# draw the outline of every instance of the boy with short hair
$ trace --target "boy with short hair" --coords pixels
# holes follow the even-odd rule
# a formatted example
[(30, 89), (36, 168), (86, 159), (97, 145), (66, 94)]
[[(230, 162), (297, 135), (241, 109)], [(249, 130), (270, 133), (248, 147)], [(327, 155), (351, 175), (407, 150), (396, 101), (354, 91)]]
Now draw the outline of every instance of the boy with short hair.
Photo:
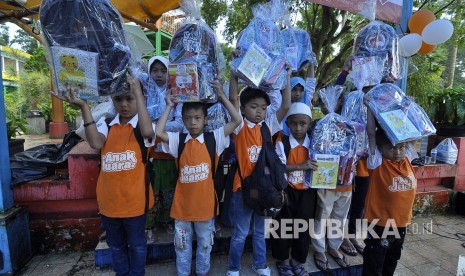
[[(183, 103), (182, 118), (188, 133), (184, 141), (180, 141), (181, 134), (177, 132), (165, 132), (165, 126), (167, 118), (174, 104), (171, 101), (168, 94), (166, 100), (167, 108), (159, 120), (157, 130), (157, 137), (161, 139), (164, 151), (175, 157), (178, 165), (179, 174), (171, 211), (171, 217), (175, 219), (175, 235), (174, 240), (176, 255), (177, 275), (182, 276), (190, 275), (192, 258), (192, 244), (194, 232), (197, 240), (196, 263), (196, 275), (207, 275), (210, 268), (210, 253), (213, 245), (214, 225), (214, 218), (218, 213), (218, 199), (214, 188), (213, 175), (218, 162), (218, 157), (229, 144), (229, 136), (239, 124), (241, 119), (223, 92), (223, 87), (217, 80), (210, 83), (218, 92), (218, 98), (228, 111), (232, 120), (223, 127), (213, 131), (215, 147), (214, 165), (209, 152), (206, 134), (203, 130), (207, 122), (207, 109), (204, 103)], [(180, 143), (184, 143), (184, 149), (179, 157)]]
[[(309, 154), (310, 140), (307, 133), (311, 126), (312, 114), (309, 106), (300, 102), (292, 104), (287, 115), (287, 125), (289, 126), (291, 134), (288, 136), (281, 133), (278, 137), (276, 143), (276, 150), (281, 160), (287, 167), (289, 184), (286, 190), (288, 202), (281, 210), (275, 219), (280, 222), (284, 219), (300, 219), (308, 222), (315, 217), (316, 201), (316, 190), (305, 186), (304, 182), (306, 170), (315, 170), (318, 166), (316, 160), (309, 160)], [(276, 265), (280, 276), (295, 275), (299, 275), (303, 276), (308, 274), (303, 265), (306, 261), (311, 240), (308, 230), (304, 232), (300, 232), (298, 238), (288, 239), (281, 237), (271, 239), (272, 256), (277, 260)], [(279, 227), (275, 232), (280, 233)]]
[[(366, 199), (364, 216), (368, 223), (376, 223), (373, 229), (377, 236), (369, 233), (365, 241), (366, 246), (363, 252), (363, 275), (393, 275), (400, 258), (406, 232), (406, 226), (411, 223), (413, 202), (415, 198), (417, 182), (413, 168), (410, 162), (412, 157), (408, 151), (406, 143), (400, 143), (393, 146), (382, 129), (375, 130), (375, 119), (369, 107), (367, 113), (367, 127), (370, 149), (367, 164), (370, 175), (370, 183)], [(384, 231), (390, 231), (390, 235), (382, 236)]]
[(95, 124), (88, 106), (86, 102), (77, 98), (72, 88), (68, 89), (67, 101), (79, 107), (82, 112), (87, 140), (92, 148), (101, 150), (101, 169), (97, 184), (97, 198), (103, 226), (106, 232), (106, 240), (111, 252), (113, 269), (117, 275), (144, 275), (145, 270), (147, 243), (145, 233), (145, 227), (148, 208), (153, 206), (153, 195), (147, 174), (146, 167), (147, 156), (143, 156), (144, 151), (141, 147), (138, 136), (143, 136), (146, 147), (152, 147), (155, 139), (155, 126), (151, 121), (145, 105), (144, 98), (139, 79), (128, 76), (127, 81), (130, 91), (111, 97), (117, 116), (107, 125), (104, 116)]
[[(241, 266), (240, 264), (246, 238), (252, 221), (253, 223), (252, 243), (253, 247), (253, 269), (259, 275), (270, 275), (270, 270), (266, 265), (266, 249), (264, 227), (265, 216), (260, 215), (244, 204), (241, 189), (241, 181), (251, 174), (258, 159), (261, 149), (263, 143), (261, 133), (261, 127), (264, 122), (269, 129), (272, 136), (281, 129), (280, 124), (290, 107), (290, 79), (291, 69), (288, 67), (287, 84), (282, 93), (282, 102), (280, 107), (276, 112), (266, 117), (267, 107), (270, 103), (270, 99), (265, 91), (249, 87), (245, 88), (241, 93), (240, 98), (240, 112), (244, 118), (241, 123), (234, 131), (234, 139), (238, 164), (241, 174), (236, 173), (233, 186), (233, 192), (230, 209), (233, 211), (233, 224), (231, 242), (229, 257), (229, 267), (227, 275), (234, 276), (238, 276)], [(239, 112), (238, 91), (238, 77), (231, 73), (230, 86), (230, 101)]]

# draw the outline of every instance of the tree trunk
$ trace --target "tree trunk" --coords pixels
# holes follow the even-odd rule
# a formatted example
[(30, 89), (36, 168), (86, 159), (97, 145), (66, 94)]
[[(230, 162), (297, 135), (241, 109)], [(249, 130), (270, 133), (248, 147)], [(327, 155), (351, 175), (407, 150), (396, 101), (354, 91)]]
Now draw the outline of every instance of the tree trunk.
[(449, 47), (449, 53), (447, 61), (446, 72), (445, 71), (447, 78), (446, 88), (451, 88), (453, 85), (455, 73), (456, 64), (457, 52), (458, 50), (457, 41), (452, 41), (451, 45)]
[(455, 4), (455, 17), (452, 21), (454, 26), (454, 31), (449, 48), (449, 52), (447, 60), (446, 71), (444, 72), (447, 79), (446, 88), (450, 88), (453, 86), (455, 73), (457, 56), (458, 46), (458, 36), (456, 32), (460, 26), (462, 14), (461, 9), (461, 4), (462, 0), (457, 0)]

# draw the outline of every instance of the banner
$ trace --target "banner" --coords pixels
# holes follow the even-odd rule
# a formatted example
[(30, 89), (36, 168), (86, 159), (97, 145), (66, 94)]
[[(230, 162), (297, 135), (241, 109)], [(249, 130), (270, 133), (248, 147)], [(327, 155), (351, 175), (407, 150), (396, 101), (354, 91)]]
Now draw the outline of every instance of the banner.
[[(403, 0), (377, 0), (376, 18), (382, 20), (394, 23), (400, 23), (402, 11), (402, 6)], [(366, 6), (367, 0), (305, 0), (308, 2), (319, 4), (326, 6), (348, 11), (355, 13), (360, 13), (362, 12), (360, 7)]]

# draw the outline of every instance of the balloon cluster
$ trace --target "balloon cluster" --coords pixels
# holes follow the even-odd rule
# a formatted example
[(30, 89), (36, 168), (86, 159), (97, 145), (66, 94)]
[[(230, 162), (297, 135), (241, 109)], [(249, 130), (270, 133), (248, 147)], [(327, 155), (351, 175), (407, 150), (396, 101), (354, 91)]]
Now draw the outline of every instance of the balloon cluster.
[(408, 57), (414, 55), (415, 53), (426, 54), (430, 53), (436, 49), (437, 45), (446, 42), (452, 35), (454, 30), (454, 26), (449, 20), (441, 19), (437, 19), (434, 13), (430, 10), (422, 9), (414, 13), (409, 20), (408, 25), (410, 33), (402, 37), (399, 41), (399, 53), (401, 56)]

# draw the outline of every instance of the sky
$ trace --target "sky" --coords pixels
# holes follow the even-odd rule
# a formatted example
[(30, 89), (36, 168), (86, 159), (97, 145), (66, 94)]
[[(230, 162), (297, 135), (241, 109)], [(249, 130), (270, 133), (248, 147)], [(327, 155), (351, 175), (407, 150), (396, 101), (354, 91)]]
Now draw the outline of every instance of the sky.
[[(8, 23), (4, 23), (9, 27), (9, 34), (10, 40), (13, 39), (16, 33), (20, 28), (16, 25), (12, 23), (6, 22)], [(18, 44), (15, 43), (10, 47), (18, 49), (20, 48)]]

